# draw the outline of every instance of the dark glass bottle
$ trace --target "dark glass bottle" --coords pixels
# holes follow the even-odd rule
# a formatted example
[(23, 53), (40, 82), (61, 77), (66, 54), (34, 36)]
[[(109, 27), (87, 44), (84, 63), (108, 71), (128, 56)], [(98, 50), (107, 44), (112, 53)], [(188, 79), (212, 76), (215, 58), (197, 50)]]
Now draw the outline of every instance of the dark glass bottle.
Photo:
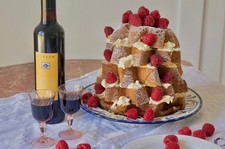
[(35, 75), (35, 89), (51, 89), (55, 91), (56, 95), (55, 100), (53, 104), (53, 117), (46, 123), (50, 124), (54, 124), (59, 123), (63, 121), (65, 116), (64, 112), (60, 109), (60, 101), (58, 98), (58, 86), (65, 83), (65, 69), (64, 65), (65, 61), (64, 56), (65, 58), (64, 49), (64, 31), (62, 27), (57, 23), (56, 14), (56, 0), (41, 0), (41, 22), (37, 26), (34, 31), (34, 53)]

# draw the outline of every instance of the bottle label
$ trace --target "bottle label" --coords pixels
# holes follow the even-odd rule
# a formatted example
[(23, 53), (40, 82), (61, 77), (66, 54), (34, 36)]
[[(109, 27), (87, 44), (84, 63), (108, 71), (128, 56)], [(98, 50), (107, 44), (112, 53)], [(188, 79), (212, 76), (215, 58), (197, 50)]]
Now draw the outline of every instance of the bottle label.
[(59, 99), (58, 98), (58, 53), (46, 53), (36, 52), (36, 89), (50, 89), (55, 91), (55, 100)]

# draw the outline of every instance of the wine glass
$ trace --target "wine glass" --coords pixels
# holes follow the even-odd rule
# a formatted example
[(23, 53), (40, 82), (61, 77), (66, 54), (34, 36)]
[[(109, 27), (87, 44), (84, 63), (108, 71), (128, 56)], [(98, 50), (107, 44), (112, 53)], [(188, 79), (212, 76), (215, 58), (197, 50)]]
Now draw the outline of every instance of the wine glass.
[(61, 108), (62, 110), (67, 116), (68, 129), (63, 131), (59, 133), (59, 137), (66, 140), (73, 140), (81, 137), (82, 133), (78, 131), (73, 129), (72, 127), (73, 121), (73, 114), (79, 111), (80, 107), (80, 100), (83, 89), (84, 88), (80, 85), (64, 84), (60, 86), (59, 87), (59, 93)]
[(53, 115), (53, 101), (55, 96), (55, 92), (51, 90), (43, 89), (39, 89), (41, 90), (35, 90), (29, 93), (28, 95), (30, 99), (32, 112), (33, 117), (40, 123), (39, 126), (41, 132), (41, 136), (38, 138), (32, 141), (32, 145), (35, 147), (40, 148), (45, 148), (50, 147), (55, 145), (57, 141), (55, 139), (47, 137), (46, 134), (46, 127), (47, 129), (46, 121), (48, 121)]

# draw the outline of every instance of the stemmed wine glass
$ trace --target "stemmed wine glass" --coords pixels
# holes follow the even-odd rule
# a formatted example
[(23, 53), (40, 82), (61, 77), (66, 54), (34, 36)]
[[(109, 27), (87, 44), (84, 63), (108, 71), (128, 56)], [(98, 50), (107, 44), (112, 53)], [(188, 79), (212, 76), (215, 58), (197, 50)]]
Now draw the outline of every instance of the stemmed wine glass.
[(73, 129), (72, 127), (73, 121), (73, 114), (79, 111), (80, 107), (80, 100), (83, 89), (84, 88), (80, 85), (66, 84), (62, 84), (64, 85), (59, 86), (59, 93), (61, 108), (64, 113), (68, 115), (67, 116), (68, 129), (63, 131), (59, 133), (59, 137), (66, 140), (73, 140), (78, 138), (82, 136), (81, 132), (78, 131)]
[(45, 148), (50, 147), (55, 145), (57, 141), (55, 139), (47, 137), (46, 134), (46, 127), (47, 129), (46, 121), (50, 120), (52, 118), (53, 114), (53, 103), (55, 95), (55, 92), (51, 90), (43, 89), (39, 90), (35, 90), (29, 93), (28, 95), (30, 99), (32, 112), (33, 117), (40, 123), (39, 126), (41, 132), (41, 136), (38, 138), (32, 141), (32, 145), (35, 147), (41, 148)]

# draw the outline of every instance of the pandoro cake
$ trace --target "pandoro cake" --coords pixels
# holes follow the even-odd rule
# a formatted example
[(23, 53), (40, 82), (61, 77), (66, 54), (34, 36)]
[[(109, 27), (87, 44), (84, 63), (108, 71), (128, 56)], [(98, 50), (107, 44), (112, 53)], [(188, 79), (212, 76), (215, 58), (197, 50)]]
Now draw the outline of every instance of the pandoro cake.
[(135, 119), (139, 117), (146, 121), (150, 121), (157, 117), (168, 115), (176, 112), (185, 108), (185, 94), (188, 90), (186, 82), (182, 79), (181, 54), (179, 41), (174, 32), (168, 28), (169, 20), (161, 16), (158, 10), (149, 11), (148, 9), (143, 6), (139, 8), (137, 13), (133, 13), (131, 10), (127, 10), (122, 16), (122, 23), (118, 28), (114, 29), (108, 25), (104, 29), (106, 37), (106, 45), (104, 53), (105, 60), (103, 60), (102, 65), (101, 72), (97, 78), (94, 89), (95, 89), (95, 97), (98, 101), (98, 106), (110, 112), (126, 116)]

